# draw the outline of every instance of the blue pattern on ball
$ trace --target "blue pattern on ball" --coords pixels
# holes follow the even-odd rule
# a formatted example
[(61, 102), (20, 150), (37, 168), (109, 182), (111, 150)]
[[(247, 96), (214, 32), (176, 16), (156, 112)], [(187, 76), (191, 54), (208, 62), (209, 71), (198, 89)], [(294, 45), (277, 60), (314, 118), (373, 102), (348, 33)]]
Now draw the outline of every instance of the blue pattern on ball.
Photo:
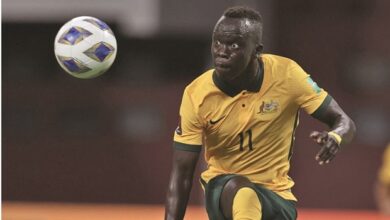
[(81, 69), (79, 67), (76, 62), (72, 59), (70, 60), (64, 60), (63, 63), (70, 72), (80, 72)]
[(65, 35), (63, 38), (65, 40), (71, 43), (71, 45), (74, 45), (75, 43), (82, 35), (75, 27), (72, 27)]
[(113, 53), (116, 50), (111, 45), (105, 42), (101, 42), (97, 43), (83, 53), (92, 59), (98, 62), (102, 62), (109, 58)]
[(100, 29), (104, 31), (108, 31), (110, 34), (114, 35), (112, 31), (108, 25), (104, 22), (98, 19), (94, 18), (87, 18), (83, 20), (92, 24)]
[(57, 56), (59, 62), (63, 64), (64, 68), (70, 72), (76, 74), (76, 73), (78, 74), (86, 72), (92, 70), (81, 62), (83, 61), (81, 61), (76, 59), (76, 58), (60, 56)]
[(97, 19), (96, 21), (99, 26), (102, 30), (109, 30), (110, 29), (108, 25), (104, 22), (100, 20)]
[(101, 44), (96, 48), (95, 53), (96, 57), (98, 57), (100, 61), (102, 61), (113, 51), (110, 48), (103, 44)]
[(58, 42), (61, 43), (69, 45), (74, 45), (91, 35), (92, 35), (92, 33), (80, 27), (72, 27), (67, 31), (59, 38)]

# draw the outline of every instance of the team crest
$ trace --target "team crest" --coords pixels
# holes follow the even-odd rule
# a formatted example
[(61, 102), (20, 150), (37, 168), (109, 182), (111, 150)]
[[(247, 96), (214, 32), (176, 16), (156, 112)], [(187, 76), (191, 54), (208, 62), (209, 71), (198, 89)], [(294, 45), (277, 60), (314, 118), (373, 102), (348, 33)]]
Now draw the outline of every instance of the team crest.
[(269, 101), (263, 101), (261, 105), (260, 104), (260, 108), (258, 114), (265, 114), (277, 112), (279, 107), (279, 103), (277, 101), (271, 100)]

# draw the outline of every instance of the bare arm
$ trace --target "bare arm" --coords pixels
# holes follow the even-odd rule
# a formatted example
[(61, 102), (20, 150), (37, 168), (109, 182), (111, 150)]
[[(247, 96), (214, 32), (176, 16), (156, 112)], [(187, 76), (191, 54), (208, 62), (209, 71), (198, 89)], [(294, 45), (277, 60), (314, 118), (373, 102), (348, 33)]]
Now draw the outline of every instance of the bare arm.
[(183, 219), (186, 209), (192, 185), (193, 178), (194, 172), (199, 156), (199, 152), (195, 152), (178, 150), (174, 150), (173, 159), (173, 163), (170, 180), (168, 188), (166, 203), (165, 212), (165, 220), (179, 220)]
[(313, 117), (328, 125), (331, 131), (340, 136), (342, 140), (340, 144), (335, 137), (327, 132), (323, 132), (313, 131), (310, 136), (313, 140), (321, 146), (320, 150), (316, 156), (316, 159), (321, 166), (324, 163), (328, 163), (334, 158), (336, 154), (339, 150), (341, 146), (351, 142), (355, 134), (356, 130), (355, 124), (341, 108), (333, 98), (326, 109), (319, 114), (314, 114)]
[(385, 215), (389, 215), (390, 217), (390, 186), (379, 182), (377, 182), (375, 186), (375, 197), (379, 211), (383, 214)]

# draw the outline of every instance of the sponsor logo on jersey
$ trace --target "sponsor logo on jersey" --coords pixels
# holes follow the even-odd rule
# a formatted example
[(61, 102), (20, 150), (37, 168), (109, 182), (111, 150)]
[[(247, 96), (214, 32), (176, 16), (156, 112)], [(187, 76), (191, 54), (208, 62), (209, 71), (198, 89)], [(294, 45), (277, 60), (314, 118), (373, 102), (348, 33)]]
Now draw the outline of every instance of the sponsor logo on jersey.
[(212, 120), (211, 118), (210, 123), (212, 125), (213, 125), (217, 123), (223, 119), (223, 117), (224, 119), (226, 115), (225, 115), (220, 118), (216, 120)]
[(178, 126), (175, 131), (177, 133), (175, 134), (182, 135), (181, 120), (181, 116), (179, 119)]
[(308, 83), (310, 84), (312, 88), (316, 93), (320, 93), (321, 91), (321, 89), (317, 84), (310, 76), (309, 78), (307, 78)]

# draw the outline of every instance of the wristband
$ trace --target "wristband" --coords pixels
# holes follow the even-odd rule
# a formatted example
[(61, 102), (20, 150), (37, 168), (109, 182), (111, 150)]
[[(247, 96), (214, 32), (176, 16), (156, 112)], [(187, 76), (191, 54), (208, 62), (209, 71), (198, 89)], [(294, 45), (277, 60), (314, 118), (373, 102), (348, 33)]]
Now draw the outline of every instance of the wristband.
[(328, 135), (333, 137), (336, 141), (338, 144), (339, 146), (341, 144), (342, 140), (341, 136), (338, 134), (332, 131), (327, 133), (329, 134)]

